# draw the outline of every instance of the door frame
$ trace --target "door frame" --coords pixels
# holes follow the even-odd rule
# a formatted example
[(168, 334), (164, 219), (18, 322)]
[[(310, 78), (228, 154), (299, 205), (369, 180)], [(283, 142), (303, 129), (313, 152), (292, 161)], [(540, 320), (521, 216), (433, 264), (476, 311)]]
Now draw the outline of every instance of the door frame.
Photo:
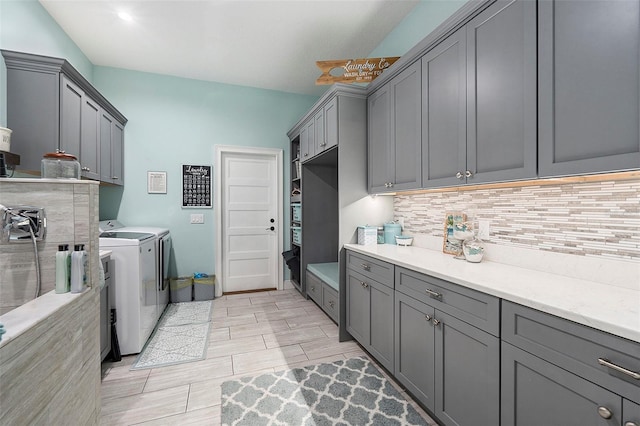
[(222, 190), (225, 184), (222, 172), (222, 158), (224, 154), (253, 155), (258, 155), (275, 159), (277, 179), (276, 187), (277, 197), (277, 223), (279, 230), (277, 234), (277, 251), (276, 255), (277, 263), (277, 289), (282, 290), (284, 285), (283, 278), (283, 259), (281, 255), (283, 248), (284, 219), (283, 214), (283, 150), (275, 148), (266, 148), (239, 146), (214, 145), (214, 173), (213, 198), (215, 245), (214, 260), (216, 275), (215, 297), (221, 297), (224, 291), (223, 272), (224, 258), (225, 254), (223, 240), (222, 217), (223, 201), (221, 196)]

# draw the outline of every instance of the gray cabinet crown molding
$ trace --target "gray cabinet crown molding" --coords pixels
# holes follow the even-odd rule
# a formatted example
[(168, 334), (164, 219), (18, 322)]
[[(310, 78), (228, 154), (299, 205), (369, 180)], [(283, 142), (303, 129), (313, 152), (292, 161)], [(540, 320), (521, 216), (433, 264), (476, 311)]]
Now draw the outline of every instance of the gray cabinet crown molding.
[(481, 12), (497, 0), (470, 0), (461, 7), (417, 44), (403, 55), (400, 59), (387, 69), (377, 78), (367, 86), (367, 94), (371, 94), (411, 65), (418, 60), (439, 43), (452, 34)]
[(316, 113), (327, 104), (330, 100), (336, 96), (340, 96), (353, 97), (362, 99), (366, 99), (367, 95), (367, 89), (362, 86), (357, 86), (341, 83), (337, 83), (330, 87), (330, 88), (308, 111), (304, 116), (300, 118), (296, 124), (287, 132), (288, 139), (293, 139), (301, 130), (308, 120), (313, 118)]
[(127, 123), (127, 118), (120, 112), (85, 78), (65, 59), (34, 54), (7, 50), (0, 50), (5, 61), (6, 67), (10, 68), (30, 71), (49, 72), (53, 74), (62, 73), (66, 75), (72, 82), (78, 85), (105, 110), (109, 112), (117, 121), (123, 124)]

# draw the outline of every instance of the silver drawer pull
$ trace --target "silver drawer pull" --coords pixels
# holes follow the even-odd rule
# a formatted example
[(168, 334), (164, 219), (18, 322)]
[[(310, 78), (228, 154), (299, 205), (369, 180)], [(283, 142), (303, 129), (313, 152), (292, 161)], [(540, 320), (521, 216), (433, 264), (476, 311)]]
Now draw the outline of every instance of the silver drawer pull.
[(640, 380), (640, 373), (633, 371), (629, 370), (625, 368), (612, 363), (608, 360), (604, 358), (598, 358), (598, 360), (599, 364), (607, 367), (627, 375), (637, 380)]
[(312, 286), (311, 289), (312, 292), (315, 292), (315, 286)]
[(441, 323), (441, 321), (434, 318), (433, 318), (432, 322), (434, 326), (439, 326)]
[(366, 271), (370, 271), (371, 268), (370, 265), (366, 264), (362, 263), (364, 264), (361, 264), (361, 267)]
[(430, 289), (425, 289), (425, 291), (430, 297), (435, 298), (441, 298), (442, 296), (443, 295)]
[(613, 414), (612, 413), (608, 408), (603, 406), (599, 406), (598, 409), (598, 414), (604, 419), (609, 419), (611, 418)]
[(425, 315), (425, 320), (428, 322), (432, 320), (432, 317), (429, 315)]
[(364, 288), (368, 288), (369, 285), (365, 282), (361, 282), (362, 287)]
[(639, 426), (638, 423), (631, 421), (624, 423), (624, 426)]
[(329, 304), (332, 309), (334, 308), (335, 303), (332, 299), (330, 302), (329, 300)]

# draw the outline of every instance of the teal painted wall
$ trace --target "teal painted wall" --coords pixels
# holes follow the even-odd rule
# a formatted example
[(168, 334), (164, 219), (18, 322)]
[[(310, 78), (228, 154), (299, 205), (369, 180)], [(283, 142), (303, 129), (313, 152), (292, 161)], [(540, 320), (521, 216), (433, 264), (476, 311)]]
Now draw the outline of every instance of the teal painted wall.
[[(214, 214), (212, 209), (181, 209), (181, 164), (213, 165), (215, 145), (227, 145), (278, 148), (284, 149), (285, 195), (288, 191), (289, 167), (289, 143), (286, 133), (310, 107), (316, 101), (317, 97), (200, 81), (104, 67), (94, 67), (94, 84), (129, 120), (125, 130), (125, 187), (100, 186), (100, 219), (116, 218), (128, 225), (169, 227), (173, 236), (174, 254), (173, 272), (178, 275), (189, 275), (195, 272), (214, 273)], [(147, 194), (147, 171), (167, 171), (167, 194)], [(204, 213), (205, 224), (189, 224), (191, 213)], [(284, 201), (285, 224), (289, 222), (289, 203)], [(288, 228), (284, 227), (283, 231), (288, 237)]]
[[(87, 80), (92, 81), (93, 77), (93, 65), (48, 13), (37, 0), (0, 0), (0, 49), (28, 52), (48, 56), (58, 57), (67, 59)], [(3, 59), (0, 55), (0, 126), (6, 127), (6, 68)]]
[(422, 0), (392, 31), (370, 54), (369, 57), (381, 57), (402, 56), (435, 29), (439, 25), (468, 1), (466, 0)]

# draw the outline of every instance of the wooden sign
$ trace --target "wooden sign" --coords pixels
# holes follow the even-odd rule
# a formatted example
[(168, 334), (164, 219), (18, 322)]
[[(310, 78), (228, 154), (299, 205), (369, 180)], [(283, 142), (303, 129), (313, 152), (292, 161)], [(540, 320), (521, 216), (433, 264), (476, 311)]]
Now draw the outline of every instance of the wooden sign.
[(323, 61), (316, 61), (317, 66), (321, 69), (323, 73), (316, 81), (316, 85), (322, 85), (331, 84), (339, 82), (350, 82), (367, 83), (372, 81), (380, 75), (383, 71), (397, 61), (400, 57), (392, 57), (390, 58), (370, 58)]

